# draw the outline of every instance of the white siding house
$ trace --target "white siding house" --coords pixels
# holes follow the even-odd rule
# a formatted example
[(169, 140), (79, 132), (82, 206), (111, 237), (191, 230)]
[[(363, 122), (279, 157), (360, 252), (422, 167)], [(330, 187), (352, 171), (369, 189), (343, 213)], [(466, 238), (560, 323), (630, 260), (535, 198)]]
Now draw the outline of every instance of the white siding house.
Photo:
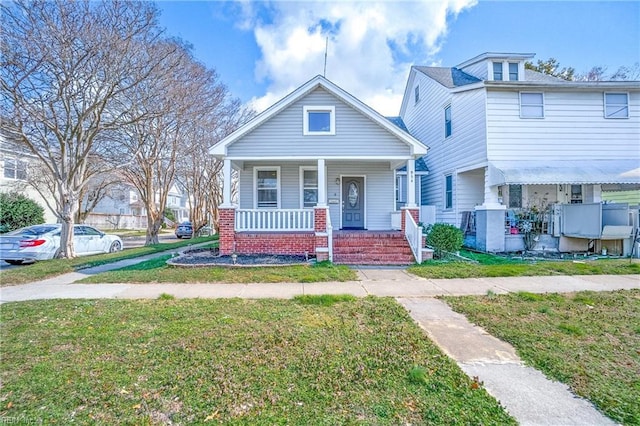
[[(422, 194), (422, 203), (436, 206), (436, 220), (466, 227), (473, 212), (511, 209), (547, 212), (549, 216), (543, 232), (554, 233), (551, 206), (558, 203), (600, 203), (602, 191), (640, 188), (640, 81), (579, 82), (567, 81), (525, 69), (525, 61), (532, 59), (533, 54), (485, 53), (451, 68), (413, 66), (410, 72), (401, 108), (400, 115), (411, 134), (431, 147), (426, 162), (429, 171)], [(417, 89), (420, 93), (419, 100), (415, 100)]]

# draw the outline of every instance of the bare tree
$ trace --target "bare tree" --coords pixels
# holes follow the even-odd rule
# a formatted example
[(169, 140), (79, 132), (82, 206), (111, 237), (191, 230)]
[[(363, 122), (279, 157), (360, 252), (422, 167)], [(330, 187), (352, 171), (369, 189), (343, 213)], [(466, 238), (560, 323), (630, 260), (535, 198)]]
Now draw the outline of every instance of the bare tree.
[(146, 55), (147, 47), (156, 43), (161, 34), (156, 21), (158, 14), (154, 4), (145, 2), (112, 1), (102, 2), (54, 0), (17, 1), (0, 5), (2, 18), (0, 36), (3, 41), (0, 63), (0, 79), (2, 116), (6, 118), (11, 132), (19, 142), (39, 159), (55, 195), (55, 213), (62, 224), (61, 243), (61, 257), (73, 257), (73, 223), (81, 193), (95, 169), (88, 169), (88, 159), (93, 155), (106, 159), (112, 151), (112, 141), (103, 135), (141, 117), (130, 112), (130, 92), (143, 84), (165, 58)]

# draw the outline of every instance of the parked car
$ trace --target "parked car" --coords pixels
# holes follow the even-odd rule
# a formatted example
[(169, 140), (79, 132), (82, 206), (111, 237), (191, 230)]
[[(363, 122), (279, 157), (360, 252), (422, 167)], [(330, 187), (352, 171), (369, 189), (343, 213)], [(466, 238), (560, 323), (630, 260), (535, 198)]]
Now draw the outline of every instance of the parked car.
[(182, 237), (191, 238), (193, 235), (193, 227), (191, 223), (192, 222), (182, 222), (176, 229), (175, 234), (177, 238), (184, 238)]
[[(0, 259), (14, 265), (26, 263), (32, 263), (38, 260), (51, 259), (57, 257), (60, 251), (60, 240), (61, 224), (41, 224), (15, 230), (0, 236)], [(106, 234), (90, 226), (82, 225), (74, 225), (74, 237), (73, 242), (76, 255), (81, 256), (103, 253), (116, 252), (123, 249), (123, 243), (117, 235)]]

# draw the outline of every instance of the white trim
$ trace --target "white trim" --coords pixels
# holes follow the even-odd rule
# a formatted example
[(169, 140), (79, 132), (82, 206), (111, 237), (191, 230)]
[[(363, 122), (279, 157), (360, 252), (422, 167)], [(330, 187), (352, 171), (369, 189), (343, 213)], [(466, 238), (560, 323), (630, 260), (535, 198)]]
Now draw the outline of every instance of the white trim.
[[(308, 136), (323, 136), (334, 135), (336, 134), (335, 119), (335, 106), (317, 106), (313, 105), (307, 106), (306, 104), (303, 108), (303, 135)], [(313, 131), (309, 130), (309, 112), (328, 112), (330, 115), (330, 131)]]
[[(234, 156), (224, 157), (233, 161), (313, 161), (317, 161), (319, 156), (270, 156), (262, 157)], [(405, 161), (413, 158), (422, 157), (420, 156), (343, 156), (322, 156), (323, 159), (328, 160), (350, 160), (383, 161), (400, 160)]]
[[(299, 204), (301, 209), (311, 209), (317, 206), (318, 200), (316, 201), (316, 205), (308, 207), (304, 207), (304, 171), (310, 170), (311, 171), (318, 171), (318, 166), (299, 166), (299, 200), (300, 200)], [(316, 189), (317, 193), (317, 197), (319, 197), (319, 190), (320, 184), (319, 179), (319, 175), (317, 175)]]
[[(629, 92), (606, 92), (606, 90), (603, 94), (603, 117), (606, 119), (611, 119), (615, 120), (624, 119), (629, 119), (630, 115), (630, 110), (629, 112), (630, 104), (630, 99)], [(615, 117), (607, 116), (607, 95), (626, 95), (626, 113), (627, 113), (625, 117)], [(618, 105), (622, 107), (622, 104), (612, 104), (612, 106)]]
[[(519, 104), (519, 117), (522, 119), (545, 119), (545, 93), (541, 91), (520, 91), (518, 96)], [(523, 116), (522, 111), (522, 105), (523, 107), (522, 98), (522, 94), (538, 94), (542, 95), (542, 116)], [(537, 107), (537, 104), (525, 104), (525, 106), (533, 106)]]
[(268, 209), (263, 207), (261, 208), (258, 207), (258, 198), (257, 177), (258, 171), (276, 171), (277, 185), (276, 187), (277, 191), (277, 204), (276, 209), (280, 209), (281, 205), (281, 166), (253, 166), (253, 209)]
[(340, 228), (338, 229), (343, 229), (343, 194), (342, 187), (343, 179), (352, 177), (363, 178), (364, 189), (363, 193), (365, 194), (364, 211), (364, 221), (363, 228), (367, 230), (367, 211), (368, 213), (367, 204), (368, 200), (367, 187), (367, 175), (344, 174), (346, 175), (339, 174), (340, 184), (339, 191), (340, 199), (339, 208)]
[(361, 101), (339, 87), (322, 76), (318, 75), (279, 101), (234, 132), (226, 137), (221, 141), (214, 145), (209, 150), (210, 154), (219, 157), (226, 156), (228, 146), (240, 139), (263, 123), (317, 88), (321, 87), (329, 92), (345, 103), (363, 114), (398, 138), (402, 142), (411, 147), (411, 154), (417, 156), (421, 156), (426, 154), (428, 149), (422, 142), (396, 126), (379, 113)]

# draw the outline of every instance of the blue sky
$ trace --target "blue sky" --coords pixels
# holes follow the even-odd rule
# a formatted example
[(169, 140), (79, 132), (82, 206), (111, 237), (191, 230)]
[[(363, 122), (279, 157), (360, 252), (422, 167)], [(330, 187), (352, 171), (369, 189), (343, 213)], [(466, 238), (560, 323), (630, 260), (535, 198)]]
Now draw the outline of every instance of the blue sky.
[(217, 71), (233, 95), (260, 111), (314, 76), (323, 72), (325, 40), (329, 37), (326, 77), (385, 115), (397, 115), (410, 65), (454, 66), (483, 52), (536, 53), (536, 59), (556, 58), (562, 66), (572, 66), (579, 72), (585, 72), (595, 65), (607, 67), (611, 73), (622, 65), (631, 66), (640, 60), (640, 1), (503, 1), (447, 0), (358, 2), (352, 1), (288, 1), (254, 2), (246, 1), (160, 1), (158, 5), (162, 13), (160, 22), (170, 35), (177, 36), (192, 44), (196, 58)]

